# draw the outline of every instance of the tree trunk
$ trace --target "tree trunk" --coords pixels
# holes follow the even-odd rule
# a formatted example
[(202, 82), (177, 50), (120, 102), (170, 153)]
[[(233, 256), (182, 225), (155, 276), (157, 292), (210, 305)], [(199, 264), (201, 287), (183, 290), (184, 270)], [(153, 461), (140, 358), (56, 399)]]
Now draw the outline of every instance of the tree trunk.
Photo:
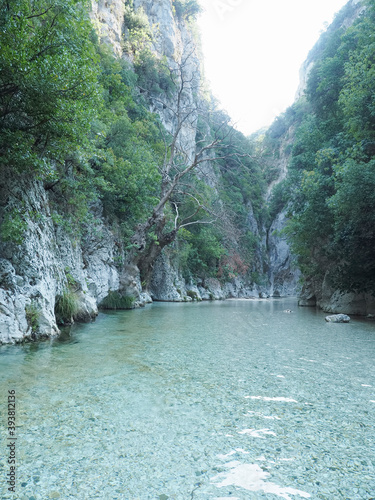
[(139, 268), (142, 282), (146, 284), (146, 288), (149, 286), (153, 269), (153, 266), (156, 260), (160, 255), (164, 247), (168, 245), (174, 241), (176, 237), (177, 233), (177, 229), (174, 230), (166, 234), (161, 234), (157, 239), (152, 241), (147, 247), (139, 256), (137, 264), (138, 268)]
[[(167, 233), (163, 234), (166, 222), (164, 213), (154, 213), (144, 224), (139, 224), (132, 238), (132, 247), (128, 253), (126, 259), (128, 268), (137, 269), (139, 270), (141, 282), (148, 288), (150, 281), (154, 264), (156, 260), (160, 255), (164, 247), (168, 245), (174, 241), (177, 235), (178, 229), (176, 228)], [(148, 232), (154, 227), (155, 239), (149, 240)]]

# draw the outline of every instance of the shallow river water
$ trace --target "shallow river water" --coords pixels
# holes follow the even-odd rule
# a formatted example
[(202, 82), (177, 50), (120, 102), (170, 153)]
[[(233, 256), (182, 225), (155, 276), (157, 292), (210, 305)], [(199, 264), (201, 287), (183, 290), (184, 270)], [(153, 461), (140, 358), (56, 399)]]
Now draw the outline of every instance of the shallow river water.
[[(239, 300), (186, 304), (154, 304), (140, 310), (101, 314), (93, 324), (76, 326), (56, 340), (21, 346), (0, 347), (1, 410), (0, 499), (28, 500), (70, 499), (81, 500), (158, 500), (327, 499), (367, 500), (375, 498), (375, 322), (353, 319), (350, 324), (327, 324), (323, 312), (298, 307), (292, 299), (269, 300)], [(9, 492), (6, 480), (9, 469), (9, 433), (6, 424), (8, 390), (16, 395), (16, 494)]]

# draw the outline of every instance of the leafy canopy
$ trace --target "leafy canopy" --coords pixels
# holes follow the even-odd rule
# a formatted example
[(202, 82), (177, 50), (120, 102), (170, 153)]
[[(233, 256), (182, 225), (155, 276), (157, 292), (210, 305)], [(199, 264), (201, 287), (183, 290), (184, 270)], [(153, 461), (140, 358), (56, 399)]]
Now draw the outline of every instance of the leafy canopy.
[(97, 77), (98, 73), (97, 62), (94, 46), (90, 39), (92, 29), (84, 3), (73, 0), (40, 0), (36, 1), (24, 0), (0, 0), (0, 123), (1, 130), (0, 149), (4, 164), (21, 171), (32, 168), (41, 171), (47, 170), (46, 160), (61, 162), (65, 159), (66, 153), (75, 149), (84, 142), (96, 107), (100, 105), (100, 88)]

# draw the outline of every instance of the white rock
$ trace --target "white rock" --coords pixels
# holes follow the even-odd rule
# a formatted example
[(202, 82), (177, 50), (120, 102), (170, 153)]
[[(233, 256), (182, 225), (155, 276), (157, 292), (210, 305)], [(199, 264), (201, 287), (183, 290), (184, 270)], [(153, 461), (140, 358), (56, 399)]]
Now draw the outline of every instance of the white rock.
[(338, 314), (334, 315), (326, 316), (325, 320), (326, 322), (341, 323), (348, 323), (350, 322), (350, 318), (348, 315), (344, 314)]

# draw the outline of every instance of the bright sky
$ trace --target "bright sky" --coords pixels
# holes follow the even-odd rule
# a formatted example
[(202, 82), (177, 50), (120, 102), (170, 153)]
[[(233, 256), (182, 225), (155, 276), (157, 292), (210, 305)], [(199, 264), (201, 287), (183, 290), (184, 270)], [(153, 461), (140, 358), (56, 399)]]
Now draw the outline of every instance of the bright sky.
[(205, 76), (210, 83), (210, 88), (236, 124), (237, 128), (247, 135), (252, 133), (263, 127), (272, 123), (273, 119), (293, 103), (299, 81), (299, 69), (327, 24), (333, 20), (333, 16), (346, 4), (346, 0), (199, 0), (205, 12), (200, 16), (199, 23), (201, 29)]

